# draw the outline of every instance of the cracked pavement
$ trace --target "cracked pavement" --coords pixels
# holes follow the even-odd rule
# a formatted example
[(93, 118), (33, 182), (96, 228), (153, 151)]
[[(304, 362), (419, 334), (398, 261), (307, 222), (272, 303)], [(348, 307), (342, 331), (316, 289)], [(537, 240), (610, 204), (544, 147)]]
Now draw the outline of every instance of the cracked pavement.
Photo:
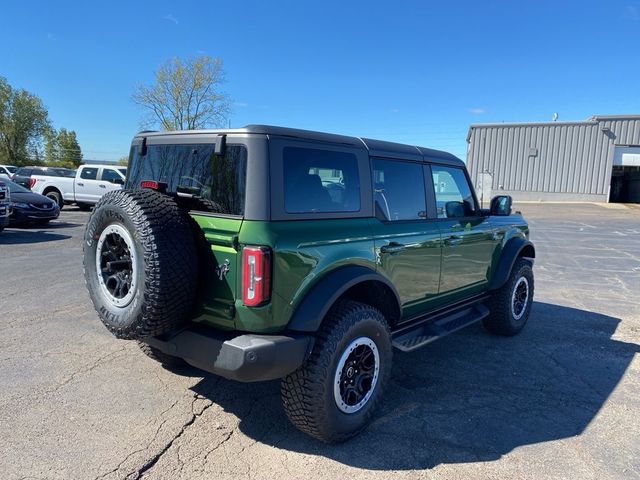
[(278, 382), (239, 384), (192, 370), (171, 372), (144, 356), (134, 342), (118, 341), (100, 323), (87, 296), (82, 273), (81, 238), (88, 214), (68, 206), (49, 228), (9, 229), (0, 235), (0, 474), (1, 479), (108, 479), (343, 478), (625, 478), (640, 478), (640, 299), (640, 209), (620, 206), (523, 204), (517, 206), (529, 221), (539, 256), (535, 264), (536, 298), (529, 324), (520, 336), (508, 339), (491, 336), (475, 325), (411, 354), (395, 353), (392, 381), (378, 416), (362, 435), (342, 445), (327, 446), (305, 436), (289, 424), (280, 406)]

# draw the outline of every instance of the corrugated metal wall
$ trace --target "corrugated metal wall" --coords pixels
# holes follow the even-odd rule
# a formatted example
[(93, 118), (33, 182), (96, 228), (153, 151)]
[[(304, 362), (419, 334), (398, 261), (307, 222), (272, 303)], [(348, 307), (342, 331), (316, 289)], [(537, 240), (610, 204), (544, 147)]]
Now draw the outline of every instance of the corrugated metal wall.
[(613, 149), (615, 145), (640, 145), (640, 117), (619, 118), (611, 117), (594, 117), (585, 122), (551, 122), (547, 123), (474, 125), (469, 128), (467, 164), (472, 179), (477, 185), (479, 173), (488, 172), (493, 176), (492, 189), (494, 194), (505, 193), (513, 194), (515, 199), (527, 200), (536, 199), (578, 199), (606, 201), (610, 183)]

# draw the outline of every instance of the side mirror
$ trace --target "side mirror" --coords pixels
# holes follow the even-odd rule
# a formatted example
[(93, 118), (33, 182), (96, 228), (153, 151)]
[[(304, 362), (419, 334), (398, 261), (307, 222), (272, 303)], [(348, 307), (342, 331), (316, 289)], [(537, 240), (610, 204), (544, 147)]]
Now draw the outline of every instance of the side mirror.
[(511, 215), (512, 205), (512, 197), (508, 195), (500, 195), (492, 198), (490, 205), (490, 214), (493, 216), (507, 216)]
[(111, 181), (111, 183), (120, 185), (124, 185), (124, 180), (120, 178), (112, 178)]
[(461, 218), (466, 216), (463, 202), (455, 201), (449, 201), (451, 202), (446, 202), (445, 206), (445, 210), (447, 218)]

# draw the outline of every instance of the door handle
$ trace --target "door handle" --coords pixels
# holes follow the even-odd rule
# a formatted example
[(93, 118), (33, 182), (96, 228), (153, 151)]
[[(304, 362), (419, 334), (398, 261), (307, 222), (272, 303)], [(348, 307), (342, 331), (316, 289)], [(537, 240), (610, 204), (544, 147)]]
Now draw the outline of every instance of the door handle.
[(395, 242), (392, 242), (387, 245), (385, 245), (380, 248), (380, 252), (383, 253), (396, 253), (406, 250), (406, 245)]
[(451, 246), (457, 245), (463, 242), (463, 237), (454, 235), (446, 239), (445, 240), (445, 244)]
[(107, 187), (103, 184), (99, 184), (99, 187), (101, 188), (105, 188)]
[(84, 186), (84, 183), (76, 183), (76, 185), (81, 187)]

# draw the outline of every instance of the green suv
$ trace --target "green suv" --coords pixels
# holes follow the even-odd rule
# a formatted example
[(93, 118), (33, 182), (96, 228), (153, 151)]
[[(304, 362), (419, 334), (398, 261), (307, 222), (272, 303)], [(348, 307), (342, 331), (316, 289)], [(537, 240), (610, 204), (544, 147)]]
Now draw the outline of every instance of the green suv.
[(495, 196), (488, 209), (481, 209), (462, 161), (445, 152), (382, 141), (253, 124), (241, 129), (139, 133), (132, 142), (125, 189), (107, 193), (97, 204), (88, 222), (84, 242), (84, 264), (87, 287), (100, 319), (117, 338), (137, 340), (145, 353), (170, 368), (185, 364), (228, 378), (245, 382), (281, 379), (282, 400), (289, 419), (301, 430), (325, 442), (343, 441), (361, 431), (372, 417), (390, 377), (393, 347), (406, 353), (480, 320), (489, 332), (514, 336), (525, 326), (532, 304), (534, 284), (532, 268), (535, 253), (524, 218), (511, 212), (511, 197)]

